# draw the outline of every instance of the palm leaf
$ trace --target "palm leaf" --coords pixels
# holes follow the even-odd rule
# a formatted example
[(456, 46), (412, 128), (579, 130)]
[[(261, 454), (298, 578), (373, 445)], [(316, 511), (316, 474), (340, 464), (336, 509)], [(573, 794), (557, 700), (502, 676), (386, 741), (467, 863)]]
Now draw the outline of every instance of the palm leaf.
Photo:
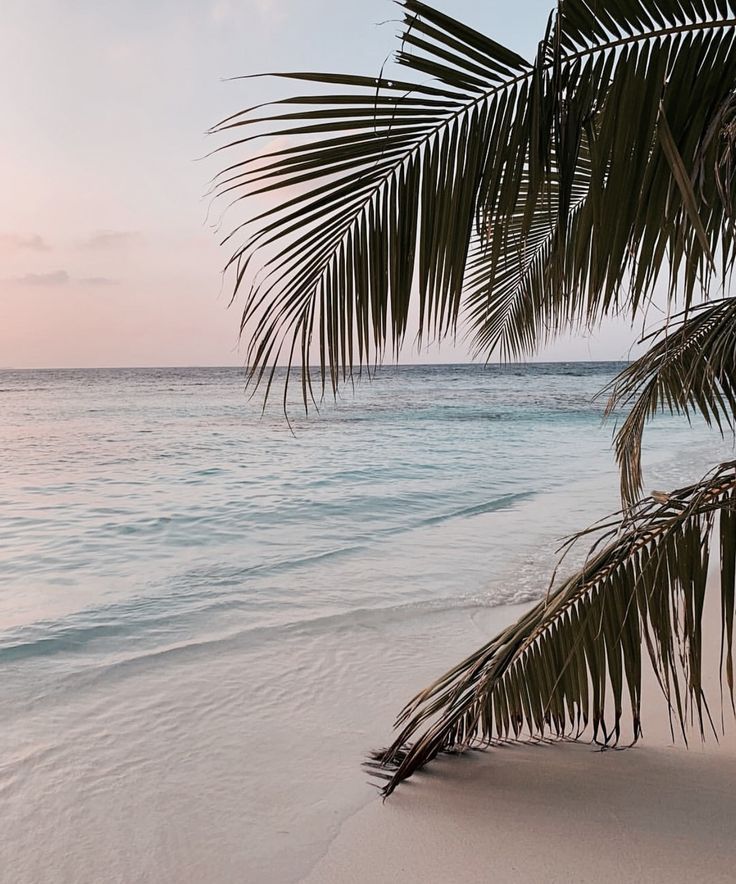
[[(233, 150), (257, 138), (297, 139), (298, 145), (259, 155), (231, 165), (216, 180), (215, 193), (222, 198), (260, 197), (289, 188), (290, 197), (250, 218), (229, 236), (246, 234), (246, 243), (236, 250), (227, 266), (235, 270), (235, 292), (243, 284), (255, 254), (266, 255), (257, 278), (251, 279), (240, 328), (249, 328), (247, 359), (257, 380), (299, 341), (302, 367), (308, 367), (313, 331), (317, 335), (323, 380), (328, 367), (333, 387), (355, 364), (362, 365), (381, 355), (388, 342), (397, 347), (406, 331), (415, 270), (419, 273), (419, 304), (423, 329), (442, 335), (453, 327), (457, 314), (467, 250), (472, 228), (475, 189), (485, 155), (486, 132), (493, 110), (484, 97), (518, 78), (529, 66), (520, 56), (414, 0), (407, 0), (404, 45), (398, 63), (431, 74), (441, 86), (373, 78), (305, 73), (277, 75), (345, 89), (343, 93), (289, 98), (280, 103), (296, 109), (269, 117), (281, 127), (241, 137), (224, 146)], [(214, 131), (227, 133), (263, 123), (265, 119), (246, 111), (224, 120)], [(418, 47), (423, 53), (409, 56), (407, 46)]]
[(711, 303), (689, 315), (673, 330), (667, 327), (653, 335), (656, 341), (649, 351), (622, 371), (613, 382), (606, 412), (608, 416), (616, 409), (630, 406), (630, 411), (616, 435), (615, 448), (621, 474), (621, 493), (624, 504), (631, 504), (640, 495), (642, 486), (641, 449), (644, 426), (650, 417), (661, 411), (687, 415), (689, 419), (694, 412), (702, 415), (709, 426), (715, 424), (722, 433), (725, 428), (733, 429), (736, 410), (736, 299), (727, 299)]
[(734, 3), (637, 0), (611, 7), (595, 0), (561, 0), (533, 62), (417, 0), (402, 0), (406, 20), (397, 63), (411, 73), (407, 80), (312, 73), (277, 74), (327, 89), (327, 94), (298, 96), (231, 116), (214, 129), (232, 138), (222, 149), (242, 152), (262, 139), (276, 139), (277, 147), (231, 163), (215, 181), (215, 194), (239, 206), (244, 199), (261, 206), (225, 240), (238, 242), (227, 267), (235, 273), (234, 296), (244, 292), (242, 321), (251, 380), (271, 379), (277, 362), (301, 364), (306, 399), (312, 358), (319, 363), (322, 384), (334, 387), (355, 369), (379, 360), (390, 346), (397, 353), (416, 310), (420, 336), (453, 334), (464, 310), (478, 349), (489, 356), (494, 346), (516, 355), (536, 347), (541, 337), (581, 323), (593, 324), (607, 311), (635, 312), (646, 301), (660, 272), (668, 271), (670, 298), (689, 306), (697, 290), (710, 286), (716, 252), (727, 267), (734, 255), (730, 218), (734, 187), (731, 141), (721, 138), (733, 125), (731, 108), (736, 71)]
[[(538, 197), (536, 208), (527, 217), (525, 212), (530, 186), (525, 176), (518, 189), (518, 210), (512, 217), (491, 221), (485, 239), (503, 239), (503, 248), (495, 252), (481, 237), (475, 237), (469, 256), (465, 280), (463, 313), (466, 325), (472, 330), (472, 349), (477, 356), (486, 356), (496, 352), (504, 359), (522, 358), (553, 337), (564, 327), (573, 324), (583, 312), (581, 299), (572, 292), (563, 300), (555, 296), (554, 251), (558, 248), (563, 224), (569, 231), (583, 220), (585, 204), (591, 199), (590, 163), (586, 160), (588, 143), (584, 143), (576, 169), (570, 203), (562, 222), (560, 218), (560, 190), (558, 169), (548, 171), (545, 191)], [(497, 228), (503, 224), (502, 234)], [(572, 235), (567, 242), (575, 241)]]
[[(734, 256), (731, 226), (723, 222), (729, 217), (734, 181), (732, 174), (732, 139), (722, 140), (731, 118), (734, 53), (732, 28), (690, 44), (681, 35), (654, 30), (648, 36), (608, 34), (620, 42), (617, 56), (596, 29), (578, 42), (566, 40), (566, 20), (575, 20), (579, 4), (560, 5), (560, 43), (549, 51), (559, 60), (538, 77), (535, 120), (546, 113), (548, 121), (530, 136), (528, 176), (533, 181), (537, 166), (538, 188), (523, 181), (512, 213), (490, 201), (484, 217), (485, 227), (495, 233), (495, 248), (477, 248), (471, 252), (466, 289), (476, 350), (517, 357), (534, 350), (543, 341), (577, 325), (594, 326), (605, 313), (625, 311), (632, 315), (645, 304), (661, 271), (668, 269), (670, 298), (690, 305), (697, 285), (708, 291), (716, 243), (724, 260), (723, 277)], [(684, 99), (679, 88), (698, 67), (707, 69), (716, 60), (730, 69), (720, 81), (721, 67), (696, 98), (692, 89)], [(572, 61), (587, 49), (591, 57), (583, 64)], [(629, 26), (630, 33), (646, 19), (643, 14)], [(590, 8), (605, 19), (605, 8), (590, 4)], [(564, 44), (572, 54), (564, 57)]]
[(441, 753), (521, 737), (579, 738), (591, 725), (593, 738), (608, 746), (618, 742), (625, 705), (630, 708), (634, 740), (641, 731), (641, 685), (643, 644), (664, 692), (672, 720), (685, 732), (687, 720), (694, 715), (703, 735), (709, 717), (701, 682), (702, 640), (701, 624), (710, 551), (717, 532), (721, 552), (722, 668), (733, 699), (732, 645), (736, 572), (736, 461), (721, 465), (700, 483), (672, 492), (664, 503), (651, 498), (641, 502), (622, 524), (618, 515), (597, 529), (598, 541), (585, 565), (516, 622), (413, 699), (398, 717), (398, 736), (389, 748), (375, 754), (371, 767), (387, 781), (383, 793), (388, 796), (398, 784)]

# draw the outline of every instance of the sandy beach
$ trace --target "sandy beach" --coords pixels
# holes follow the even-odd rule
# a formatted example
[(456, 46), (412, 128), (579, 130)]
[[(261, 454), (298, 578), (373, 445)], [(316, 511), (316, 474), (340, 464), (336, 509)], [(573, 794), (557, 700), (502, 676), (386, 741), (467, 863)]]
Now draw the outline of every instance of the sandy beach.
[[(377, 799), (348, 819), (306, 881), (316, 884), (401, 881), (410, 882), (615, 882), (724, 882), (736, 879), (736, 844), (733, 837), (736, 776), (736, 724), (729, 709), (725, 714), (725, 736), (702, 743), (698, 733), (692, 732), (689, 748), (671, 740), (666, 706), (650, 673), (645, 685), (644, 739), (633, 749), (601, 752), (591, 744), (511, 745), (439, 761), (401, 786), (385, 804)], [(715, 710), (719, 692), (714, 666), (720, 644), (720, 628), (711, 603), (705, 629), (707, 694)], [(718, 587), (711, 585), (710, 600), (718, 602)]]

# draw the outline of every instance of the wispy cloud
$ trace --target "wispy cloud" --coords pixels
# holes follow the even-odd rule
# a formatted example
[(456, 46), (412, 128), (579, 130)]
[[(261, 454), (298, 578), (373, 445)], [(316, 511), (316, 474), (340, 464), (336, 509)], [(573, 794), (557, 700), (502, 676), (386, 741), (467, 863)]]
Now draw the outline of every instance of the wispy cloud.
[(53, 287), (64, 286), (70, 282), (70, 277), (66, 270), (58, 270), (44, 273), (28, 273), (20, 277), (16, 277), (13, 281), (22, 285), (42, 287)]
[(101, 288), (119, 285), (121, 280), (105, 276), (73, 277), (64, 269), (40, 273), (29, 273), (9, 279), (8, 281), (23, 286), (55, 288), (70, 285), (77, 285), (89, 288)]
[(34, 234), (29, 235), (7, 234), (0, 234), (0, 252), (5, 254), (24, 251), (43, 252), (47, 251), (51, 248), (43, 239), (40, 235)]
[(121, 280), (103, 276), (98, 276), (94, 277), (85, 277), (78, 280), (79, 284), (90, 287), (101, 287), (114, 286), (119, 284)]
[(82, 248), (94, 250), (109, 250), (127, 248), (138, 244), (142, 242), (143, 238), (140, 233), (133, 231), (121, 231), (103, 230), (95, 233), (81, 243)]

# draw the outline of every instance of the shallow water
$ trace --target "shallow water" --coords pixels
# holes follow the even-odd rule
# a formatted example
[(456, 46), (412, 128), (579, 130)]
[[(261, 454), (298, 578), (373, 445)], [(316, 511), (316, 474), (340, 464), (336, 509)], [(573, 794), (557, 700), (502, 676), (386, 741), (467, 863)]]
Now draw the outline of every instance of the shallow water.
[[(612, 426), (602, 424), (603, 399), (592, 398), (612, 378), (616, 365), (588, 363), (506, 367), (434, 366), (387, 369), (308, 419), (293, 418), (293, 435), (276, 406), (264, 414), (244, 396), (242, 374), (230, 369), (0, 372), (0, 550), (0, 709), (0, 803), (4, 825), (3, 864), (11, 881), (291, 881), (307, 872), (347, 816), (373, 796), (358, 765), (364, 750), (387, 738), (392, 715), (414, 689), (481, 643), (510, 613), (505, 606), (538, 598), (546, 589), (560, 538), (616, 508), (616, 476), (610, 448)], [(656, 421), (645, 437), (648, 487), (669, 488), (698, 478), (712, 462), (732, 455), (733, 445), (706, 430), (669, 417)]]

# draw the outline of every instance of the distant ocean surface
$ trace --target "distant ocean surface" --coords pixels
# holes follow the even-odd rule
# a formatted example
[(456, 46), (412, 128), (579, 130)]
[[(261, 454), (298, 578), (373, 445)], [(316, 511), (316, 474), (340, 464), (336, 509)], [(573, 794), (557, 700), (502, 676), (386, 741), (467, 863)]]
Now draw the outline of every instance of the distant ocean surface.
[[(593, 399), (620, 367), (607, 362), (518, 366), (426, 366), (386, 368), (306, 419), (294, 408), (291, 433), (276, 402), (265, 412), (245, 395), (242, 372), (234, 369), (168, 369), (0, 372), (0, 796), (2, 827), (1, 878), (13, 883), (297, 881), (321, 855), (345, 818), (375, 797), (360, 766), (364, 752), (387, 741), (393, 716), (413, 692), (488, 639), (509, 605), (538, 599), (547, 588), (560, 538), (617, 509), (617, 478), (611, 447), (612, 425), (601, 423), (606, 398)], [(716, 461), (733, 456), (732, 440), (666, 415), (645, 433), (646, 487), (668, 489), (698, 478)]]

